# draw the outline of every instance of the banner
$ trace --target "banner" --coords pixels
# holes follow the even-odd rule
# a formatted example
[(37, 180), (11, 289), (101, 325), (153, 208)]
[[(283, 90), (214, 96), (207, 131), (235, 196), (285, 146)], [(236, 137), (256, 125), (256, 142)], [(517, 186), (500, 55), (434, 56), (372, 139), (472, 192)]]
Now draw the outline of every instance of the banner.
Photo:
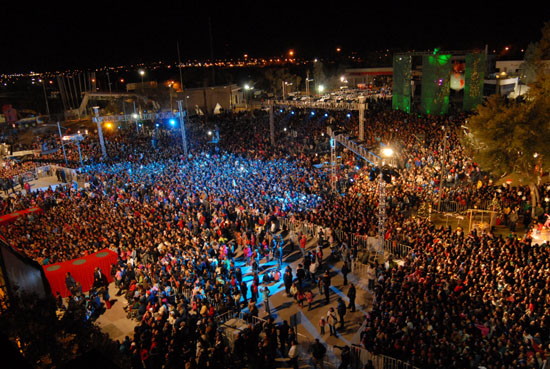
[(450, 80), (452, 68), (451, 59), (451, 55), (442, 55), (435, 53), (432, 55), (424, 55), (423, 58), (421, 103), (421, 107), (424, 113), (428, 114), (439, 115), (446, 114), (448, 110), (449, 104)]
[(466, 54), (465, 84), (464, 90), (463, 109), (465, 111), (472, 111), (477, 105), (481, 104), (483, 97), (483, 90), (486, 61), (485, 54), (479, 53), (481, 54)]
[(394, 55), (393, 60), (393, 67), (394, 71), (393, 82), (392, 108), (395, 110), (401, 110), (409, 113), (411, 105), (411, 80), (412, 58), (410, 55)]

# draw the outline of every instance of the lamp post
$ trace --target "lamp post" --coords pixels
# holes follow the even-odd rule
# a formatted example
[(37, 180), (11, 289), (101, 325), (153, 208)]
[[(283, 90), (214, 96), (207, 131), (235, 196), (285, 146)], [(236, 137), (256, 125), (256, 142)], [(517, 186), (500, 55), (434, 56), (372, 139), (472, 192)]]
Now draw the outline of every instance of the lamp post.
[(173, 101), (172, 96), (173, 98), (173, 92), (172, 94), (173, 89), (174, 81), (170, 81), (169, 85), (170, 91), (169, 89), (170, 95), (170, 101), (171, 113), (173, 113)]
[(244, 85), (245, 95), (245, 105), (247, 110), (248, 108), (249, 92), (250, 91), (254, 89), (254, 87), (249, 85), (250, 84), (246, 84)]
[(39, 79), (39, 82), (42, 82), (42, 84), (44, 95), (46, 108), (48, 119), (48, 120), (50, 119), (50, 115), (49, 104), (45, 87), (45, 80), (41, 79)]
[(141, 82), (142, 96), (144, 93), (144, 76), (145, 72), (142, 68), (141, 70), (140, 68), (139, 73), (141, 77)]
[(441, 168), (440, 179), (438, 195), (438, 212), (442, 211), (441, 210), (442, 193), (444, 177), (445, 165), (445, 154), (447, 143), (447, 136), (445, 130), (445, 126), (442, 126), (442, 130), (444, 131), (444, 136), (442, 153), (441, 160)]
[[(377, 253), (379, 257), (383, 257), (384, 253), (385, 235), (386, 211), (386, 182), (391, 183), (391, 175), (386, 168), (382, 170), (379, 176), (379, 185), (378, 224), (378, 246)], [(386, 147), (382, 149), (381, 153), (383, 157), (389, 159), (394, 155), (393, 151), (390, 147)], [(383, 160), (380, 164), (384, 165)]]
[(96, 122), (98, 130), (98, 134), (101, 148), (103, 157), (105, 159), (107, 158), (107, 154), (103, 136), (101, 120), (99, 116), (99, 106), (98, 106), (93, 107), (93, 108), (95, 115)]
[(180, 122), (180, 128), (182, 139), (182, 145), (184, 150), (184, 154), (187, 161), (188, 155), (188, 151), (187, 140), (186, 135), (184, 118), (186, 111), (184, 111), (182, 105), (182, 101), (180, 100), (179, 99), (178, 103)]

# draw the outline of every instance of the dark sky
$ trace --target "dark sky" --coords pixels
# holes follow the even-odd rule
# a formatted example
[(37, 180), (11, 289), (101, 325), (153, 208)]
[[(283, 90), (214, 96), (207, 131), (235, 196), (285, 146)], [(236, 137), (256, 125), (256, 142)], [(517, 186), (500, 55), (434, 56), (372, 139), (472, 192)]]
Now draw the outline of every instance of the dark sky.
[(3, 5), (3, 15), (0, 20), (0, 73), (25, 72), (32, 70), (40, 72), (79, 68), (128, 64), (158, 60), (177, 61), (176, 42), (179, 40), (182, 60), (208, 58), (210, 54), (209, 19), (211, 24), (214, 58), (238, 57), (246, 53), (252, 56), (279, 56), (291, 47), (300, 57), (326, 56), (339, 45), (344, 52), (355, 51), (362, 53), (379, 49), (426, 50), (436, 47), (448, 50), (483, 48), (486, 43), (490, 49), (500, 49), (508, 44), (523, 48), (531, 41), (540, 40), (540, 31), (545, 21), (550, 21), (550, 7), (537, 5), (533, 2), (516, 2), (513, 6), (502, 2), (480, 8), (484, 2), (441, 2), (436, 8), (419, 1), (375, 1), (346, 2), (330, 0), (327, 7), (320, 2), (226, 1), (222, 4), (190, 1), (150, 1), (144, 5), (139, 2), (116, 1), (87, 1), (83, 0), (57, 5), (57, 1), (44, 2), (40, 5), (25, 1), (10, 1)]

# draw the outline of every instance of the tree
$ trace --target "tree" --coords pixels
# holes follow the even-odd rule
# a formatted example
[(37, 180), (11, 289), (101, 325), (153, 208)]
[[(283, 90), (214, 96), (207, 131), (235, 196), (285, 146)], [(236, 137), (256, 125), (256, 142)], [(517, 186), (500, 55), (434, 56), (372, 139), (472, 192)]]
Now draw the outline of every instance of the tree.
[(269, 90), (276, 96), (282, 96), (282, 83), (287, 82), (287, 88), (285, 88), (285, 95), (289, 92), (298, 90), (302, 79), (302, 77), (296, 75), (289, 72), (288, 68), (280, 68), (276, 69), (267, 69), (264, 74), (264, 78), (267, 82), (269, 86)]
[(550, 73), (541, 58), (550, 56), (550, 22), (543, 27), (543, 39), (536, 44), (530, 52), (529, 68), (534, 71), (533, 79), (529, 85), (530, 89), (525, 100), (512, 100), (496, 95), (489, 97), (486, 102), (478, 107), (468, 123), (471, 131), (469, 146), (474, 149), (474, 156), (483, 168), (491, 171), (493, 175), (501, 177), (507, 174), (514, 173), (521, 175), (530, 186), (533, 212), (538, 199), (538, 194), (535, 184), (540, 174), (540, 168), (550, 168), (550, 146), (546, 143), (550, 136)]
[(326, 81), (326, 76), (324, 72), (323, 63), (320, 61), (316, 61), (314, 64), (313, 73), (313, 77), (316, 86), (324, 85)]

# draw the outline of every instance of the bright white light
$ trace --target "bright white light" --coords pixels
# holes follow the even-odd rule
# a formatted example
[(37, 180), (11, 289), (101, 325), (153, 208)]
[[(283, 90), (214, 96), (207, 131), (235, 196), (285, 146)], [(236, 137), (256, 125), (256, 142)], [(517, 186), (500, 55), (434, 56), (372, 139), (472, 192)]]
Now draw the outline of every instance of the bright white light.
[(393, 154), (393, 149), (392, 149), (388, 147), (382, 149), (382, 154), (386, 157), (391, 157)]
[(320, 85), (318, 86), (318, 90), (321, 94), (323, 92), (325, 88), (324, 85)]
[(140, 116), (136, 113), (133, 113), (132, 116), (132, 118), (136, 119)]

